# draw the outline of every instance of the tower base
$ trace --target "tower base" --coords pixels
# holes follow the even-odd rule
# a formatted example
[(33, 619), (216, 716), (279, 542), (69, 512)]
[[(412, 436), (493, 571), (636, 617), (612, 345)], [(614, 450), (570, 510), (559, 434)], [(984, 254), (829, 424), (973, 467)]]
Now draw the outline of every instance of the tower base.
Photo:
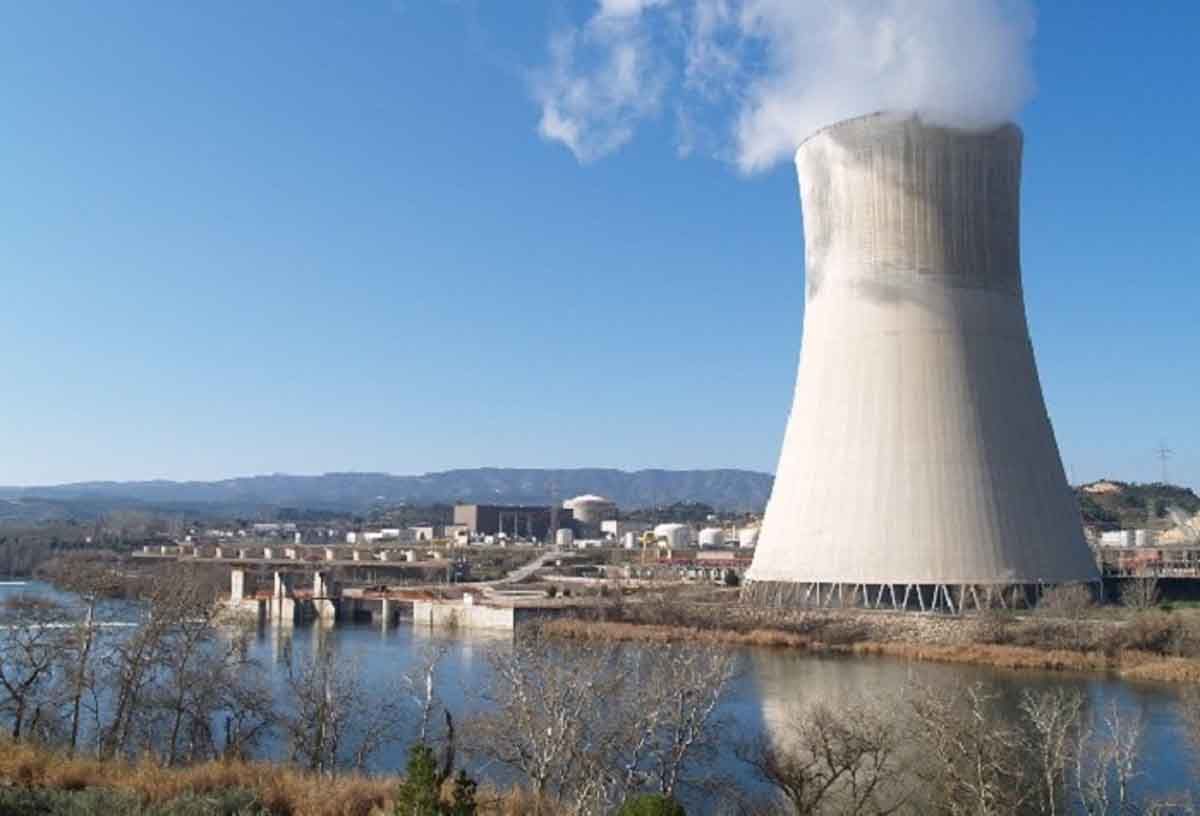
[(881, 584), (822, 582), (750, 581), (744, 585), (740, 596), (743, 603), (766, 607), (808, 609), (872, 609), (901, 612), (936, 613), (955, 615), (992, 609), (1032, 609), (1040, 603), (1043, 596), (1057, 585), (1042, 583), (983, 584), (937, 583), (885, 583)]

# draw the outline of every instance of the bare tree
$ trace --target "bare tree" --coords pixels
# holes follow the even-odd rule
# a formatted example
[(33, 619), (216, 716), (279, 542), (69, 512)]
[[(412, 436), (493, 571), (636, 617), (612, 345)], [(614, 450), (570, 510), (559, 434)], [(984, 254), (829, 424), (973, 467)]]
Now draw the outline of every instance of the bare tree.
[(39, 720), (54, 702), (51, 694), (55, 672), (62, 657), (63, 641), (61, 623), (65, 612), (59, 605), (42, 600), (18, 596), (6, 602), (0, 621), (0, 706), (11, 722), (11, 739), (20, 741), (30, 719)]
[(495, 651), (492, 656), (494, 682), (486, 695), (492, 710), (471, 721), (472, 745), (483, 756), (523, 774), (539, 800), (553, 799), (573, 813), (604, 813), (631, 791), (652, 790), (672, 795), (682, 783), (692, 781), (691, 768), (704, 767), (718, 731), (718, 708), (732, 674), (733, 656), (724, 651), (681, 645), (631, 650), (600, 642), (551, 643), (538, 631), (523, 632), (510, 650)]
[(639, 786), (641, 779), (648, 776), (658, 792), (670, 796), (674, 794), (688, 765), (698, 754), (710, 754), (718, 734), (717, 710), (734, 672), (734, 655), (726, 649), (698, 647), (686, 644), (671, 644), (666, 646), (640, 652), (637, 682), (625, 706), (633, 716), (625, 730), (629, 737), (628, 745), (623, 746), (626, 785), (631, 788)]
[(1092, 591), (1088, 585), (1075, 583), (1063, 585), (1051, 588), (1044, 593), (1038, 606), (1038, 610), (1069, 622), (1072, 647), (1077, 648), (1083, 643), (1083, 624), (1095, 608), (1095, 604)]
[(298, 665), (292, 660), (288, 661), (287, 689), (289, 705), (278, 720), (289, 744), (292, 760), (313, 771), (333, 775), (342, 767), (364, 770), (372, 756), (381, 748), (400, 739), (404, 717), (398, 693), (387, 694), (380, 698), (373, 698), (364, 686), (361, 668), (356, 660), (340, 657), (326, 644), (322, 644), (311, 658)]
[(1020, 708), (1028, 726), (1029, 747), (1040, 790), (1038, 805), (1041, 812), (1054, 816), (1062, 809), (1066, 784), (1066, 770), (1074, 759), (1083, 700), (1078, 692), (1061, 688), (1037, 693), (1026, 690), (1022, 695)]
[(790, 717), (770, 739), (765, 737), (743, 751), (743, 759), (749, 763), (760, 779), (772, 786), (795, 814), (839, 813), (848, 816), (880, 816), (897, 812), (907, 805), (910, 795), (905, 766), (901, 753), (903, 723), (894, 715), (866, 702), (834, 711), (820, 703)]
[(1128, 608), (1139, 612), (1149, 610), (1158, 606), (1161, 596), (1158, 580), (1155, 576), (1144, 576), (1127, 579), (1122, 586), (1120, 596), (1122, 605)]
[(48, 566), (48, 576), (57, 587), (78, 595), (83, 605), (83, 613), (71, 629), (66, 643), (67, 651), (65, 658), (70, 707), (69, 750), (73, 753), (78, 747), (85, 694), (95, 685), (94, 651), (99, 632), (96, 617), (100, 599), (112, 594), (118, 580), (113, 572), (111, 559), (81, 553), (58, 558)]
[(995, 710), (997, 695), (980, 684), (975, 684), (948, 696), (927, 692), (914, 698), (912, 705), (922, 740), (924, 762), (917, 764), (917, 775), (928, 787), (926, 792), (937, 809), (948, 814), (972, 814), (976, 816), (1017, 813), (1026, 805), (1029, 794), (1029, 782), (1022, 733), (1018, 726), (1005, 721)]
[(1080, 805), (1089, 815), (1100, 816), (1114, 812), (1120, 814), (1138, 812), (1131, 794), (1131, 783), (1139, 774), (1139, 757), (1143, 731), (1141, 713), (1124, 713), (1114, 700), (1104, 714), (1100, 729), (1086, 728), (1081, 731), (1076, 756), (1076, 790)]
[(493, 709), (471, 722), (472, 744), (486, 758), (521, 773), (528, 780), (540, 809), (547, 798), (556, 798), (579, 813), (599, 811), (610, 802), (620, 781), (615, 772), (617, 747), (622, 731), (620, 717), (623, 707), (618, 701), (625, 673), (616, 669), (620, 655), (612, 645), (592, 643), (568, 644), (553, 650), (538, 629), (522, 633), (510, 650), (496, 651), (490, 655), (494, 680), (484, 696)]

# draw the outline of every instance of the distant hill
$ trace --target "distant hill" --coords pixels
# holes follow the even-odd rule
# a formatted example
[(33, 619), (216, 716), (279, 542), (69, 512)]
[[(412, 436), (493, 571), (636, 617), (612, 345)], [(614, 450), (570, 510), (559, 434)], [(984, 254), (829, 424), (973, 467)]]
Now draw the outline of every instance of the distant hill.
[(1084, 522), (1102, 529), (1134, 529), (1138, 528), (1161, 529), (1172, 526), (1167, 509), (1175, 506), (1189, 516), (1200, 511), (1200, 497), (1190, 488), (1158, 482), (1150, 483), (1131, 483), (1106, 479), (1076, 487)]
[(477, 468), (404, 476), (379, 473), (334, 473), (312, 476), (276, 474), (203, 482), (146, 481), (138, 482), (87, 482), (59, 485), (0, 489), (0, 519), (24, 515), (23, 510), (35, 511), (42, 517), (59, 517), (75, 505), (96, 513), (107, 507), (158, 509), (199, 512), (253, 513), (280, 507), (358, 512), (382, 505), (443, 502), (546, 503), (554, 492), (562, 500), (585, 492), (605, 495), (625, 509), (678, 502), (702, 502), (727, 511), (761, 510), (765, 505), (774, 478), (769, 474), (735, 469), (695, 470), (658, 470)]

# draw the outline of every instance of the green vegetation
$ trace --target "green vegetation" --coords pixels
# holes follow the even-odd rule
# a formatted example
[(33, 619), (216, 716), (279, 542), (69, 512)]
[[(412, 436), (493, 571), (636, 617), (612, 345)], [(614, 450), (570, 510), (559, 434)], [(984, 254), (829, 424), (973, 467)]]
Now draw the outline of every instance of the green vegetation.
[(129, 793), (107, 788), (88, 788), (80, 790), (33, 788), (0, 788), (0, 812), (9, 816), (108, 816), (112, 814), (125, 814), (129, 816), (257, 816), (268, 813), (252, 792), (236, 789), (204, 794), (187, 793), (161, 804), (143, 804), (139, 798)]
[(477, 811), (476, 798), (476, 783), (461, 769), (455, 777), (449, 803), (444, 802), (442, 792), (445, 780), (441, 777), (434, 751), (425, 743), (416, 743), (410, 750), (405, 779), (397, 790), (394, 809), (395, 816), (475, 816)]
[(643, 794), (628, 799), (618, 811), (617, 816), (686, 816), (686, 810), (672, 798), (659, 794)]
[(1158, 482), (1142, 484), (1105, 480), (1119, 489), (1109, 492), (1088, 492), (1083, 485), (1076, 490), (1084, 523), (1106, 530), (1162, 527), (1169, 507), (1176, 507), (1190, 515), (1200, 512), (1200, 497), (1190, 488)]

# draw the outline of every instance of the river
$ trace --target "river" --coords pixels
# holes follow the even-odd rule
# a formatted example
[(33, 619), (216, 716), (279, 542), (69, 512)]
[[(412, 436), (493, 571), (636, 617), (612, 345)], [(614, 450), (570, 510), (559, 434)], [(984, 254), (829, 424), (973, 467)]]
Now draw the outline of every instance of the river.
[[(1002, 695), (1003, 705), (1015, 713), (1022, 690), (1063, 686), (1078, 690), (1086, 701), (1086, 717), (1095, 722), (1115, 702), (1125, 716), (1139, 715), (1144, 723), (1140, 773), (1134, 782), (1137, 794), (1161, 797), (1189, 790), (1200, 794), (1200, 784), (1195, 771), (1199, 763), (1179, 717), (1179, 685), (1134, 683), (1101, 674), (1004, 670), (988, 667), (915, 662), (885, 657), (828, 657), (768, 648), (737, 649), (738, 670), (721, 711), (731, 736), (718, 761), (722, 770), (750, 788), (756, 786), (749, 771), (734, 755), (733, 744), (771, 733), (792, 709), (820, 700), (836, 708), (865, 698), (886, 698), (904, 689), (955, 687), (983, 681)], [(281, 627), (264, 626), (257, 631), (250, 650), (274, 686), (283, 687), (287, 654), (302, 662), (326, 641), (341, 659), (354, 661), (378, 694), (386, 694), (409, 669), (422, 663), (432, 645), (446, 648), (437, 670), (437, 692), (444, 704), (460, 719), (483, 704), (477, 694), (489, 681), (488, 651), (507, 648), (510, 639), (471, 633), (437, 634), (405, 624), (388, 629), (369, 625)], [(406, 747), (397, 743), (380, 752), (373, 764), (377, 771), (402, 769)], [(63, 596), (42, 584), (0, 587), (0, 601), (18, 591)], [(129, 607), (113, 603), (104, 614), (111, 621), (129, 620)], [(497, 769), (474, 768), (484, 776), (505, 781)]]

